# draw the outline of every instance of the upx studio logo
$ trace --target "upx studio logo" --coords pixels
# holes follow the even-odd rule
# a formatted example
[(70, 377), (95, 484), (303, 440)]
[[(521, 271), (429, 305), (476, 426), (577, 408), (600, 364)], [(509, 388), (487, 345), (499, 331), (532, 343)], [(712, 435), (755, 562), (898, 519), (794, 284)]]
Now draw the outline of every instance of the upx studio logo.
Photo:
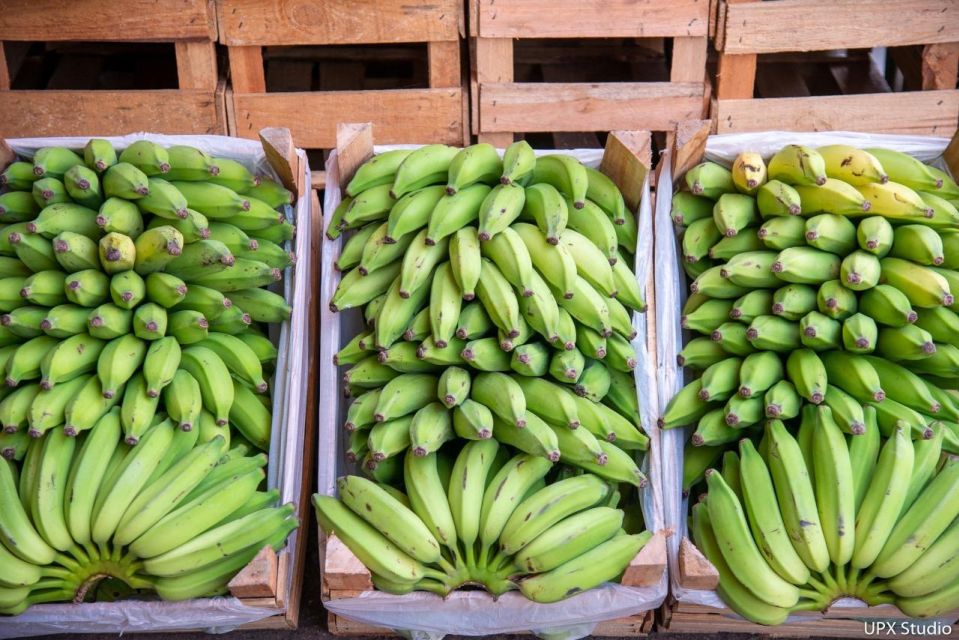
[(952, 626), (938, 621), (923, 622), (919, 623), (911, 621), (864, 621), (864, 635), (869, 636), (888, 636), (919, 637), (952, 636)]

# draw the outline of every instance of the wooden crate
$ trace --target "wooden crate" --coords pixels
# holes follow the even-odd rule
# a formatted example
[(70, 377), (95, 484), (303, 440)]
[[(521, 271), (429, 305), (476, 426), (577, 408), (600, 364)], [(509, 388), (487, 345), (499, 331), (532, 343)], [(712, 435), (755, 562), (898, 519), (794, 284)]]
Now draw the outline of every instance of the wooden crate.
[[(912, 621), (894, 606), (834, 606), (824, 612), (797, 612), (785, 623), (774, 627), (752, 623), (724, 606), (712, 607), (679, 600), (674, 595), (679, 591), (715, 591), (719, 581), (719, 573), (688, 536), (683, 525), (687, 517), (679, 487), (664, 485), (667, 524), (683, 534), (668, 546), (671, 594), (660, 611), (657, 632), (708, 634), (721, 633), (756, 634), (774, 637), (836, 637), (863, 638), (887, 634), (888, 627), (878, 629), (864, 624), (880, 622), (895, 624)], [(668, 187), (677, 185), (687, 171), (703, 161), (706, 143), (714, 124), (707, 120), (682, 123), (667, 138), (668, 148), (658, 168), (661, 175), (667, 166), (672, 177), (669, 184), (662, 180), (658, 181), (657, 198), (672, 199)], [(685, 289), (689, 282), (678, 263), (670, 270), (670, 256), (659, 248), (677, 241), (672, 221), (657, 215), (657, 283), (669, 288), (669, 280), (677, 273)], [(685, 435), (682, 428), (665, 431), (661, 434), (664, 478), (682, 477), (682, 453)], [(662, 366), (676, 357), (664, 348), (657, 356), (661, 366), (663, 394), (660, 398), (660, 410), (664, 409), (670, 397), (669, 391), (677, 377), (682, 381), (682, 373), (677, 366)], [(660, 313), (656, 317), (658, 334), (663, 337), (670, 328), (679, 325), (679, 308), (668, 311), (660, 298)], [(943, 150), (943, 156), (953, 175), (959, 175), (959, 131)], [(930, 627), (924, 631), (907, 634), (900, 628), (897, 634), (952, 637), (949, 632)], [(950, 622), (959, 621), (959, 610), (951, 614)], [(802, 136), (798, 135), (792, 141), (802, 145)], [(954, 633), (959, 636), (959, 625), (954, 625)], [(930, 620), (919, 624), (933, 624)]]
[[(715, 45), (719, 53), (714, 100), (710, 109), (717, 133), (770, 130), (816, 131), (837, 130), (952, 136), (959, 122), (959, 93), (956, 74), (959, 69), (959, 5), (952, 0), (904, 0), (896, 3), (883, 0), (781, 0), (773, 3), (750, 0), (718, 0)], [(814, 96), (791, 67), (757, 65), (758, 54), (856, 49), (867, 49), (887, 46), (910, 90), (893, 93), (880, 72), (870, 65), (841, 65), (832, 72), (842, 95)]]
[[(462, 144), (469, 133), (465, 126), (465, 93), (461, 85), (460, 46), (464, 11), (459, 0), (442, 0), (423, 6), (397, 0), (329, 0), (320, 4), (309, 0), (219, 0), (217, 7), (221, 42), (228, 47), (233, 95), (227, 98), (231, 135), (253, 137), (262, 126), (290, 125), (295, 141), (300, 147), (329, 149), (336, 146), (336, 127), (339, 122), (366, 120), (373, 122), (378, 141), (419, 143), (434, 142)], [(266, 92), (263, 47), (297, 45), (362, 45), (389, 43), (426, 43), (428, 54), (428, 88), (350, 91)]]
[[(472, 130), (481, 139), (505, 147), (517, 132), (574, 132), (640, 129), (658, 131), (671, 130), (678, 121), (702, 117), (708, 103), (705, 97), (705, 71), (707, 52), (708, 0), (649, 0), (640, 4), (630, 0), (535, 0), (470, 0)], [(673, 56), (668, 82), (559, 82), (527, 83), (514, 81), (514, 38), (672, 38)]]
[[(280, 486), (282, 497), (291, 492), (300, 526), (291, 542), (280, 553), (267, 546), (228, 583), (229, 593), (245, 605), (270, 610), (270, 615), (255, 622), (238, 625), (244, 629), (297, 629), (308, 536), (313, 517), (310, 499), (316, 455), (316, 431), (310, 427), (315, 424), (317, 404), (316, 359), (307, 356), (318, 344), (318, 324), (312, 320), (317, 315), (317, 297), (308, 293), (316, 289), (320, 270), (322, 216), (316, 192), (312, 189), (305, 154), (295, 148), (288, 129), (264, 129), (258, 133), (266, 159), (286, 187), (296, 194), (298, 204), (293, 207), (299, 233), (309, 234), (305, 241), (299, 237), (293, 241), (298, 255), (309, 253), (309, 259), (300, 259), (297, 277), (306, 278), (302, 298), (309, 301), (307, 311), (293, 316), (288, 325), (286, 343), (280, 332), (281, 365), (286, 352), (286, 369), (281, 372), (278, 368), (274, 385), (285, 385), (285, 391), (273, 394), (280, 400), (294, 396), (293, 386), (299, 384), (306, 394), (305, 398), (297, 391), (302, 406), (292, 407), (292, 402), (274, 406), (274, 415), (282, 411), (281, 419), (286, 425), (284, 447), (292, 447), (299, 475), (298, 482)], [(0, 171), (17, 158), (4, 138), (0, 138)], [(302, 347), (294, 349), (294, 335), (302, 331)], [(107, 621), (102, 628), (106, 631), (123, 631), (125, 627), (112, 629)], [(195, 631), (191, 629), (163, 629), (168, 632)], [(304, 198), (311, 200), (308, 208), (300, 205)], [(294, 288), (290, 287), (290, 302), (295, 300)], [(182, 140), (182, 144), (191, 144), (188, 136)], [(34, 605), (39, 608), (58, 605)]]
[[(320, 407), (319, 420), (321, 455), (318, 486), (319, 493), (332, 494), (338, 473), (337, 464), (340, 459), (341, 390), (336, 368), (329, 365), (341, 342), (343, 320), (328, 310), (326, 302), (330, 299), (339, 281), (339, 276), (332, 268), (332, 262), (342, 240), (332, 241), (326, 239), (325, 251), (331, 253), (326, 262), (331, 274), (320, 274), (321, 321), (325, 328), (321, 341), (320, 358), (320, 393), (329, 400)], [(643, 187), (651, 162), (651, 137), (649, 132), (618, 131), (609, 134), (601, 168), (619, 184), (629, 210), (638, 211), (643, 193)], [(327, 536), (321, 529), (318, 533), (321, 580), (321, 596), (324, 602), (358, 596), (373, 589), (370, 572), (336, 536)], [(326, 176), (344, 186), (360, 166), (373, 155), (373, 127), (369, 124), (343, 124), (338, 127), (334, 173), (329, 169)], [(660, 529), (632, 561), (624, 576), (622, 584), (639, 587), (656, 585), (663, 577), (667, 560), (666, 540), (672, 533), (666, 529)], [(654, 623), (654, 611), (646, 611), (635, 615), (603, 622), (592, 631), (594, 636), (632, 637), (648, 635)], [(397, 635), (394, 631), (357, 622), (328, 612), (328, 630), (335, 635), (354, 636)], [(659, 478), (658, 432), (650, 435), (650, 478)], [(649, 321), (646, 342), (652, 359), (655, 353), (655, 326)], [(653, 317), (655, 310), (653, 295), (647, 295), (647, 317)], [(654, 479), (653, 502), (661, 506), (663, 498)], [(653, 273), (651, 268), (645, 285), (647, 291), (652, 292)]]
[[(0, 137), (121, 135), (139, 130), (175, 134), (226, 134), (225, 83), (218, 80), (215, 50), (216, 28), (212, 0), (102, 0), (95, 2), (63, 2), (56, 0), (6, 0), (0, 17)], [(25, 42), (63, 42), (67, 41), (104, 42), (174, 42), (176, 53), (177, 89), (149, 90), (74, 90), (52, 87), (35, 90), (11, 90), (11, 81), (22, 62)], [(61, 73), (74, 79), (81, 78), (90, 71), (67, 66)]]

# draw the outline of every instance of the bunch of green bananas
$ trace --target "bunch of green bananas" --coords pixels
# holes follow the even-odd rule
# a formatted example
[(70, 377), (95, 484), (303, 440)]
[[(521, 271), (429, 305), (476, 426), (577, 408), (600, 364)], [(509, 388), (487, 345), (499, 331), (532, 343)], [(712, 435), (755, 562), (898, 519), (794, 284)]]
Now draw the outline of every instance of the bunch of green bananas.
[[(57, 477), (58, 486), (37, 485), (33, 469), (50, 453), (49, 472), (68, 470), (72, 454), (103, 421), (117, 420), (117, 441), (100, 448), (136, 451), (158, 424), (175, 426), (177, 446), (170, 448), (168, 467), (217, 439), (222, 449), (268, 451), (272, 421), (267, 379), (278, 352), (260, 324), (287, 320), (291, 311), (283, 297), (264, 288), (278, 280), (293, 258), (280, 244), (290, 239), (293, 230), (276, 208), (290, 205), (292, 194), (279, 184), (253, 176), (242, 164), (185, 146), (163, 147), (142, 139), (118, 153), (107, 140), (92, 139), (80, 154), (63, 147), (40, 148), (31, 161), (13, 162), (0, 176), (0, 340), (0, 367), (6, 385), (0, 386), (0, 452), (12, 474), (20, 473), (20, 496), (26, 506), (40, 493), (62, 491), (67, 476)], [(161, 465), (158, 458), (138, 463), (143, 482)], [(46, 543), (63, 552), (68, 545), (61, 525), (57, 539)], [(66, 568), (97, 566), (76, 558), (64, 560)], [(83, 549), (84, 556), (111, 561), (101, 550)], [(87, 479), (95, 496), (104, 469)], [(6, 601), (12, 610), (29, 601), (22, 598)], [(131, 474), (131, 499), (142, 488)], [(35, 521), (42, 538), (48, 524)], [(0, 556), (0, 575), (8, 565)], [(43, 601), (58, 597), (50, 589)]]
[(466, 443), (454, 459), (442, 452), (420, 456), (407, 451), (403, 471), (406, 493), (359, 476), (345, 476), (338, 481), (339, 499), (315, 494), (313, 501), (321, 528), (337, 535), (371, 571), (376, 588), (399, 595), (422, 589), (443, 595), (464, 584), (480, 584), (495, 596), (516, 588), (535, 602), (554, 602), (617, 578), (652, 535), (648, 530), (630, 535), (624, 528), (624, 511), (617, 508), (620, 496), (614, 485), (590, 473), (566, 474), (549, 484), (544, 481), (554, 463), (530, 454), (514, 455), (494, 440), (479, 440)]
[(0, 422), (9, 435), (0, 437), (0, 445), (25, 429), (34, 437), (61, 425), (70, 436), (91, 428), (111, 407), (120, 405), (126, 442), (135, 444), (162, 408), (184, 429), (200, 428), (203, 441), (226, 432), (228, 422), (259, 449), (267, 450), (270, 436), (270, 410), (257, 397), (268, 390), (262, 366), (276, 359), (276, 350), (255, 323), (283, 322), (291, 312), (283, 297), (262, 287), (275, 283), (293, 259), (278, 243), (289, 239), (292, 228), (275, 208), (290, 203), (291, 194), (278, 183), (254, 177), (240, 162), (212, 157), (193, 147), (175, 146), (167, 149), (147, 140), (137, 141), (118, 154), (107, 140), (92, 139), (80, 155), (61, 146), (39, 149), (32, 162), (14, 162), (0, 176), (7, 191), (0, 196), (0, 289), (0, 364), (7, 385), (0, 390)]
[(740, 441), (738, 458), (719, 472), (714, 469), (705, 472), (708, 491), (692, 509), (691, 530), (696, 544), (720, 572), (719, 592), (725, 602), (744, 617), (762, 624), (781, 624), (792, 610), (825, 610), (835, 599), (850, 595), (873, 605), (894, 603), (909, 617), (939, 616), (959, 606), (959, 504), (955, 497), (959, 484), (959, 459), (950, 456), (940, 459), (942, 438), (912, 442), (908, 429), (901, 426), (882, 443), (875, 408), (867, 408), (864, 434), (845, 436), (827, 406), (805, 405), (799, 432), (794, 438), (781, 420), (770, 420), (758, 449), (749, 438)]
[(116, 578), (135, 590), (156, 593), (165, 600), (181, 600), (225, 593), (228, 582), (264, 547), (282, 548), (289, 533), (298, 526), (292, 504), (277, 508), (278, 491), (257, 491), (264, 478), (265, 454), (247, 456), (245, 444), (227, 450), (226, 438), (219, 435), (205, 443), (198, 441), (198, 430), (183, 431), (168, 417), (158, 416), (135, 447), (121, 441), (121, 409), (113, 408), (90, 430), (74, 437), (53, 429), (28, 443), (22, 465), (0, 458), (0, 613), (17, 615), (33, 604), (62, 601), (84, 602), (103, 578)]
[[(746, 461), (729, 448), (740, 441), (740, 452), (755, 441), (776, 477), (769, 441), (774, 426), (796, 432), (820, 510), (842, 508), (840, 526), (844, 550), (861, 541), (850, 533), (850, 522), (867, 527), (876, 514), (859, 510), (867, 480), (881, 448), (904, 438), (924, 460), (913, 477), (915, 495), (932, 476), (941, 456), (950, 463), (959, 450), (959, 309), (955, 296), (959, 290), (959, 188), (949, 175), (900, 152), (835, 145), (816, 149), (789, 144), (765, 163), (759, 153), (743, 152), (730, 169), (706, 161), (685, 174), (685, 188), (673, 196), (673, 219), (682, 229), (683, 264), (692, 282), (682, 318), (683, 327), (704, 336), (691, 339), (679, 355), (679, 364), (702, 372), (670, 401), (659, 422), (664, 429), (696, 425), (684, 454), (683, 490), (688, 494), (722, 455), (723, 477), (732, 484)], [(848, 573), (849, 558), (835, 551), (838, 543), (825, 533), (836, 575), (820, 580), (840, 586), (803, 601), (802, 607), (825, 609), (836, 594), (850, 593), (870, 601), (881, 594), (858, 588)], [(840, 453), (812, 453), (818, 437), (826, 438), (822, 424), (835, 425), (832, 448), (848, 452), (858, 485), (855, 494), (847, 481), (849, 461), (840, 460), (840, 471), (818, 468)], [(950, 575), (951, 585), (937, 585), (937, 607), (899, 599), (907, 614), (926, 615), (944, 602), (959, 607), (959, 580)], [(719, 562), (727, 603), (741, 597), (728, 578), (732, 565)], [(884, 517), (893, 523), (910, 519), (906, 506)], [(756, 620), (779, 621), (782, 611), (753, 612)], [(808, 570), (826, 572), (822, 553), (813, 564), (804, 556)], [(700, 531), (708, 531), (706, 510), (699, 506)], [(858, 570), (870, 565), (854, 559), (851, 565)]]
[[(476, 530), (486, 483), (497, 450), (501, 467), (512, 454), (517, 479), (540, 469), (532, 483), (543, 478), (554, 462), (562, 462), (561, 475), (589, 473), (573, 482), (547, 485), (546, 492), (587, 482), (642, 487), (647, 482), (633, 456), (648, 449), (635, 387), (632, 312), (645, 310), (642, 292), (629, 265), (636, 245), (636, 224), (613, 181), (566, 155), (536, 156), (526, 142), (517, 142), (502, 157), (486, 143), (460, 149), (439, 145), (380, 154), (358, 169), (327, 229), (330, 238), (350, 230), (336, 264), (345, 273), (330, 303), (334, 311), (361, 307), (369, 328), (355, 336), (335, 355), (334, 364), (349, 365), (344, 383), (353, 400), (346, 417), (347, 458), (390, 493), (404, 486), (415, 514), (405, 508), (403, 521), (423, 519), (412, 538), (424, 534), (433, 541), (422, 558), (405, 546), (389, 551), (416, 561), (414, 573), (386, 574), (383, 537), (390, 538), (392, 514), (406, 498), (375, 515), (360, 512), (349, 523), (371, 517), (367, 539), (343, 538), (375, 574), (378, 588), (401, 593), (418, 587), (445, 593), (468, 580), (480, 582), (495, 594), (512, 587), (518, 574), (548, 572), (538, 564), (518, 569), (511, 558), (520, 548), (490, 549), (527, 488), (497, 504), (503, 519), (477, 543)], [(462, 448), (454, 469), (479, 465), (468, 476), (477, 483), (463, 499), (460, 485), (435, 470)], [(335, 498), (316, 498), (322, 526), (341, 533), (344, 521), (334, 519)], [(539, 593), (530, 578), (523, 588), (531, 598), (546, 601), (564, 596), (559, 592)], [(624, 565), (617, 559), (596, 574), (599, 581), (615, 577)], [(436, 508), (463, 520), (433, 529)], [(432, 468), (429, 492), (410, 473), (421, 468)], [(588, 499), (578, 510), (594, 505), (603, 498), (588, 492), (570, 501)], [(618, 524), (600, 537), (588, 537), (592, 547), (618, 531)], [(550, 577), (543, 573), (543, 584), (568, 584)], [(340, 485), (340, 497), (350, 506), (346, 485)], [(583, 557), (584, 546), (562, 561)], [(536, 549), (553, 549), (547, 537)], [(448, 546), (444, 557), (436, 540)], [(344, 483), (364, 482), (350, 475)], [(565, 526), (582, 526), (582, 518)]]

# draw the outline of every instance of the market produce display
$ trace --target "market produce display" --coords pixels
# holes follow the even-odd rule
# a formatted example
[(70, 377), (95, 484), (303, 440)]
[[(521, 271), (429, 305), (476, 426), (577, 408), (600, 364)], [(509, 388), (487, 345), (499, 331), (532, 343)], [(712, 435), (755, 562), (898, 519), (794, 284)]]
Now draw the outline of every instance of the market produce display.
[(792, 610), (825, 610), (835, 599), (848, 595), (872, 604), (893, 603), (911, 617), (934, 616), (959, 607), (959, 302), (959, 188), (948, 174), (898, 151), (833, 145), (816, 149), (789, 144), (768, 159), (746, 151), (736, 158), (731, 169), (707, 161), (690, 170), (672, 202), (673, 221), (683, 228), (682, 259), (691, 282), (681, 324), (694, 335), (679, 355), (679, 364), (702, 373), (671, 399), (659, 423), (665, 429), (694, 425), (684, 456), (683, 489), (693, 497), (690, 528), (694, 542), (720, 572), (719, 594), (733, 610), (762, 624), (781, 624)]
[(272, 421), (268, 379), (278, 351), (264, 332), (267, 323), (284, 321), (291, 312), (283, 297), (264, 288), (279, 280), (293, 259), (282, 246), (294, 230), (277, 208), (292, 203), (292, 194), (276, 182), (254, 176), (241, 163), (185, 146), (165, 148), (143, 139), (118, 152), (109, 141), (93, 139), (80, 151), (51, 146), (7, 167), (0, 176), (0, 358), (4, 381), (0, 394), (0, 614), (17, 614), (36, 603), (114, 598), (116, 593), (154, 593), (163, 599), (178, 600), (225, 593), (227, 583), (266, 545), (280, 550), (297, 523), (292, 505), (276, 506), (279, 492), (262, 490)]
[(649, 447), (642, 429), (635, 385), (632, 314), (646, 306), (631, 266), (636, 244), (636, 223), (613, 181), (568, 155), (536, 156), (526, 142), (507, 147), (503, 158), (487, 143), (460, 149), (437, 145), (379, 154), (358, 169), (327, 229), (330, 238), (349, 230), (336, 264), (344, 274), (330, 304), (334, 312), (361, 307), (368, 328), (354, 337), (335, 355), (335, 365), (349, 365), (343, 384), (353, 400), (346, 419), (347, 455), (367, 475), (340, 478), (339, 497), (314, 496), (319, 525), (338, 536), (373, 573), (376, 588), (396, 594), (419, 589), (445, 594), (466, 583), (481, 584), (494, 595), (516, 588), (533, 601), (553, 602), (617, 578), (651, 535), (642, 524), (637, 491), (646, 481), (633, 456)]

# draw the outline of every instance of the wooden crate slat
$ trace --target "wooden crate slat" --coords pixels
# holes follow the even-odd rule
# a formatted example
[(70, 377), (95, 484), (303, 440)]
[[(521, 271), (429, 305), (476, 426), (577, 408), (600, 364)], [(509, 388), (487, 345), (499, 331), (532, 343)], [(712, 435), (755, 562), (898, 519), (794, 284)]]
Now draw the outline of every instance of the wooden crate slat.
[(217, 36), (214, 14), (207, 0), (105, 0), (78, 2), (69, 2), (61, 0), (4, 0), (0, 18), (0, 40), (23, 41), (170, 41), (180, 39), (202, 39), (215, 40)]
[(959, 40), (959, 4), (952, 0), (899, 0), (893, 3), (886, 0), (779, 0), (772, 2), (728, 3), (717, 33), (717, 48), (725, 53), (735, 54), (863, 48), (955, 42)]
[(956, 87), (959, 76), (959, 42), (928, 44), (923, 47), (921, 73), (923, 90), (952, 89)]
[(0, 135), (8, 137), (37, 136), (89, 136), (124, 135), (133, 131), (160, 131), (173, 134), (204, 134), (225, 133), (225, 123), (222, 112), (222, 92), (194, 90), (94, 91), (6, 91), (0, 92), (0, 113), (6, 114), (0, 121)]
[(664, 130), (671, 128), (679, 121), (701, 117), (703, 105), (703, 83), (488, 83), (480, 86), (481, 128), (483, 132), (542, 131), (598, 131), (614, 129), (641, 129)]
[(238, 93), (262, 93), (266, 91), (265, 73), (263, 63), (262, 46), (250, 46), (229, 47), (229, 57), (231, 77), (231, 84), (234, 91)]
[(312, 0), (219, 0), (216, 5), (221, 42), (230, 46), (313, 44), (358, 44), (404, 42), (448, 41), (458, 40), (463, 25), (463, 12), (460, 0), (432, 0), (429, 4), (392, 0), (326, 0), (319, 2)]
[(601, 2), (577, 0), (479, 0), (479, 36), (495, 38), (562, 38), (707, 36), (709, 0), (647, 0), (639, 4), (634, 0), (605, 0)]
[(702, 82), (704, 77), (708, 52), (708, 45), (707, 38), (701, 37), (684, 36), (674, 38), (672, 60), (670, 70), (670, 81), (675, 82)]
[(180, 89), (216, 89), (218, 78), (215, 44), (213, 41), (184, 41), (175, 42), (178, 77), (178, 84)]
[(282, 93), (259, 94), (234, 92), (235, 135), (254, 138), (260, 129), (270, 126), (290, 126), (294, 139), (298, 146), (309, 148), (330, 148), (336, 146), (336, 123), (354, 120), (374, 122), (377, 140), (383, 143), (436, 143), (463, 144), (463, 132), (462, 89), (458, 88), (432, 89)]
[(460, 43), (456, 41), (434, 41), (428, 43), (429, 86), (433, 88), (446, 87), (459, 87), (462, 83), (460, 63)]
[(718, 133), (771, 130), (812, 131), (841, 130), (945, 136), (949, 137), (956, 131), (959, 120), (959, 90), (932, 91), (841, 96), (821, 96), (806, 98), (779, 98), (756, 100), (718, 100), (713, 115)]

